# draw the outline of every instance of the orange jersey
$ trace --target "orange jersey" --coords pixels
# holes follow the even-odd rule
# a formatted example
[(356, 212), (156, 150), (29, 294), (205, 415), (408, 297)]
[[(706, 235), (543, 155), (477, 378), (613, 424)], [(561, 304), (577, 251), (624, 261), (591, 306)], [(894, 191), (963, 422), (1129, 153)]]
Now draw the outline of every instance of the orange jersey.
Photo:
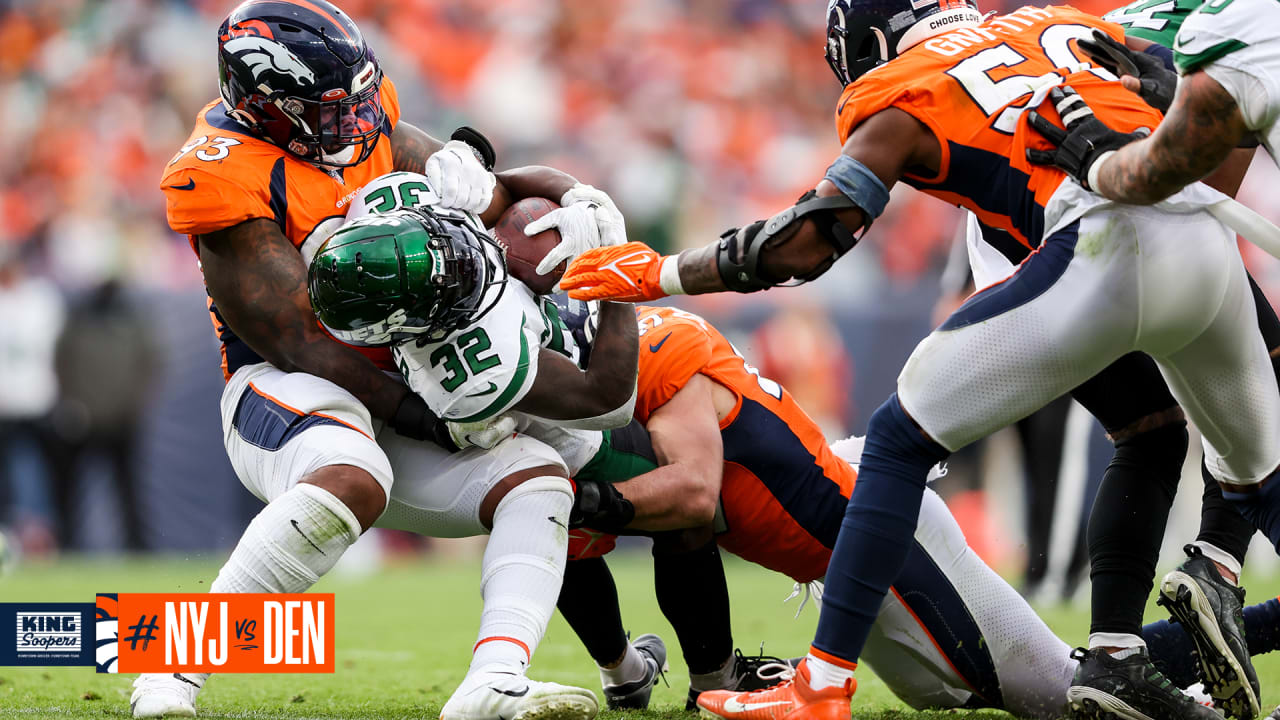
[[(1066, 177), (1062, 170), (1029, 164), (1024, 156), (1027, 148), (1048, 149), (1050, 144), (1025, 125), (1023, 114), (1029, 105), (1040, 102), (1051, 87), (1066, 83), (1076, 89), (1103, 122), (1122, 132), (1155, 127), (1163, 116), (1121, 86), (1109, 72), (1091, 67), (1075, 43), (1099, 28), (1123, 43), (1123, 28), (1066, 6), (1026, 7), (988, 20), (977, 28), (957, 30), (928, 39), (848, 85), (840, 99), (836, 117), (841, 144), (868, 118), (890, 107), (907, 112), (930, 129), (941, 146), (940, 172), (934, 177), (904, 174), (904, 183), (975, 213), (984, 223), (1007, 231), (1024, 245), (1034, 249), (1042, 240), (1045, 206)], [(1053, 105), (1045, 102), (1037, 111), (1061, 125)]]
[[(196, 237), (257, 218), (274, 219), (290, 242), (309, 258), (318, 244), (344, 221), (347, 206), (361, 186), (394, 170), (389, 136), (400, 115), (395, 85), (384, 77), (379, 94), (386, 114), (382, 135), (372, 155), (360, 165), (330, 172), (323, 170), (254, 135), (228, 115), (220, 100), (202, 108), (190, 137), (165, 168), (161, 183), (166, 200), (167, 221), (174, 231), (188, 234), (193, 250), (199, 252)], [(241, 366), (262, 361), (226, 324), (210, 298), (209, 308), (214, 327), (222, 346), (222, 365), (226, 378)], [(367, 349), (366, 353), (383, 369), (395, 370), (388, 348)]]
[(856, 477), (853, 467), (833, 454), (819, 427), (778, 383), (760, 376), (716, 329), (698, 316), (669, 307), (639, 307), (640, 357), (635, 417), (643, 423), (699, 372), (731, 391), (738, 401), (720, 425), (724, 450), (724, 470), (720, 497), (726, 530), (716, 537), (722, 547), (746, 559), (805, 583), (824, 576)]

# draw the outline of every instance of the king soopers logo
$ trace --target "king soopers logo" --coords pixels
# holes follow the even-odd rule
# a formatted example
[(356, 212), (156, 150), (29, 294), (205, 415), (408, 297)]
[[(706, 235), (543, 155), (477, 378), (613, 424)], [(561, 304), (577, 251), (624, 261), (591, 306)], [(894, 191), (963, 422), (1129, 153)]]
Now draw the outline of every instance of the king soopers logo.
[(79, 653), (81, 648), (81, 614), (76, 612), (38, 613), (19, 612), (15, 614), (17, 626), (17, 651), (25, 653)]

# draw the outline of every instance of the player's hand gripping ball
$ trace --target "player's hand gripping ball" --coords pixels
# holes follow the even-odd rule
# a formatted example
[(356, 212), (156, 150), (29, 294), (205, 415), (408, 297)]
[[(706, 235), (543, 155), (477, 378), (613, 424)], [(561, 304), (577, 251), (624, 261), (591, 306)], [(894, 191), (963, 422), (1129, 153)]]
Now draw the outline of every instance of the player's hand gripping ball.
[(568, 292), (571, 298), (582, 300), (609, 300), (625, 302), (640, 302), (658, 299), (668, 295), (660, 286), (660, 276), (664, 257), (641, 242), (629, 242), (622, 245), (598, 248), (585, 252), (572, 262), (560, 281), (560, 288)]
[(530, 236), (525, 233), (526, 226), (561, 207), (551, 200), (536, 197), (521, 200), (511, 205), (503, 214), (494, 227), (494, 237), (505, 250), (508, 272), (537, 294), (542, 295), (554, 292), (558, 281), (565, 270), (566, 260), (546, 274), (539, 274), (536, 269), (543, 258), (561, 243), (561, 233), (555, 229), (547, 229)]

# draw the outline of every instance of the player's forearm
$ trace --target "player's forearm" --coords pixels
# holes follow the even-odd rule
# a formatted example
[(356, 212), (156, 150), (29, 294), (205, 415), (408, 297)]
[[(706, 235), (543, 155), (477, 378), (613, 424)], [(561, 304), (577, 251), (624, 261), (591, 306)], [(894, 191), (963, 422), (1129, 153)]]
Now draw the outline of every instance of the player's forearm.
[(442, 142), (432, 137), (424, 131), (408, 123), (399, 122), (390, 138), (394, 170), (418, 173), (424, 172), (427, 158), (444, 146)]
[(598, 328), (585, 378), (591, 392), (600, 398), (600, 405), (610, 410), (617, 408), (630, 401), (634, 395), (638, 371), (638, 329), (634, 306), (628, 303), (604, 302), (600, 307)]
[(628, 525), (629, 529), (652, 531), (674, 530), (707, 526), (714, 520), (718, 493), (711, 489), (720, 486), (720, 477), (707, 477), (709, 472), (717, 472), (722, 468), (716, 467), (715, 471), (694, 467), (682, 462), (664, 466), (614, 486), (635, 507), (635, 519)]
[(1228, 158), (1247, 131), (1234, 99), (1215, 81), (1202, 71), (1183, 77), (1168, 115), (1150, 138), (1126, 145), (1098, 166), (1094, 191), (1110, 199), (1129, 204), (1150, 204), (1165, 199), (1187, 185), (1209, 175)]
[(494, 173), (497, 181), (494, 191), (493, 201), (481, 217), (486, 226), (492, 226), (509, 206), (519, 200), (529, 197), (541, 197), (553, 200), (558, 203), (565, 193), (578, 183), (574, 177), (562, 171), (544, 166), (526, 166)]

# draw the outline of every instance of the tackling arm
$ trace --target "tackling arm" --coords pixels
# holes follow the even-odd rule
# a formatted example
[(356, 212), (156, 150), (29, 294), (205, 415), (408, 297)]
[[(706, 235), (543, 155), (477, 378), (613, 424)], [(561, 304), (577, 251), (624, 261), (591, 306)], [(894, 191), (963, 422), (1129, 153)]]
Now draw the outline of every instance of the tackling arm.
[(312, 311), (307, 291), (307, 270), (300, 255), (273, 221), (259, 218), (246, 221), (229, 228), (199, 236), (199, 255), (208, 291), (226, 323), (252, 350), (284, 372), (306, 372), (331, 381), (352, 393), (374, 416), (392, 422), (400, 433), (421, 439), (432, 438), (437, 423), (419, 397), (410, 392), (408, 387), (379, 370), (367, 357), (323, 334)]
[(588, 429), (606, 429), (624, 425), (630, 420), (635, 398), (638, 350), (638, 329), (632, 304), (605, 303), (600, 307), (599, 322), (588, 369), (584, 372), (565, 356), (543, 349), (539, 355), (537, 376), (526, 394), (513, 408), (548, 420), (563, 421), (563, 425)]
[(1219, 83), (1201, 70), (1182, 77), (1169, 113), (1150, 138), (1126, 146), (1102, 161), (1097, 171), (1095, 191), (1113, 200), (1130, 204), (1150, 204), (1169, 197), (1183, 187), (1208, 175), (1225, 161), (1249, 131), (1234, 100)]
[(650, 531), (663, 531), (707, 526), (713, 522), (719, 498), (723, 471), (723, 449), (718, 417), (713, 398), (714, 381), (701, 374), (695, 374), (668, 402), (653, 412), (646, 425), (661, 467), (613, 486), (635, 507), (635, 517), (627, 528)]
[[(577, 183), (577, 179), (566, 173), (546, 166), (529, 166), (493, 173), (496, 180), (491, 203), (480, 216), (486, 227), (491, 227), (511, 204), (526, 197), (546, 197), (557, 201)], [(422, 173), (430, 156), (443, 148), (444, 144), (417, 127), (401, 121), (391, 135), (393, 163), (396, 170)]]

